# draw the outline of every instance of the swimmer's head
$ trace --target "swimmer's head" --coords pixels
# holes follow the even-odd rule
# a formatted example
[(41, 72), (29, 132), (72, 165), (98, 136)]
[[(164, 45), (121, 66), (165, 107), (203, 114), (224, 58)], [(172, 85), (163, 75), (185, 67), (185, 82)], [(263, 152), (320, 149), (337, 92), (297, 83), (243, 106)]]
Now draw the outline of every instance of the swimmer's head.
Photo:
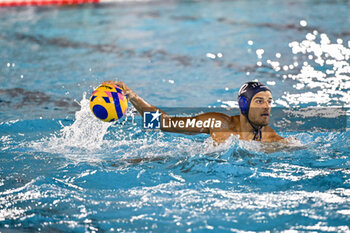
[(271, 105), (272, 99), (271, 90), (265, 85), (260, 82), (246, 82), (241, 88), (238, 95), (238, 101), (241, 112), (247, 119), (250, 123), (256, 126), (264, 126), (268, 124), (271, 109)]

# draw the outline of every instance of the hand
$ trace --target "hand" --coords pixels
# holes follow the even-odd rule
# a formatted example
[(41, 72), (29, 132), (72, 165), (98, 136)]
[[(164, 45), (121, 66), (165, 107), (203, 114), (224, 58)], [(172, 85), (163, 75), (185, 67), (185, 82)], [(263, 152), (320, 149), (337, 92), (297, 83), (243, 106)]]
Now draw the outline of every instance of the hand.
[(136, 94), (122, 81), (105, 81), (107, 82), (103, 82), (102, 84), (106, 84), (115, 85), (119, 86), (123, 90), (122, 94), (126, 96), (128, 97), (126, 98), (130, 98), (134, 96)]

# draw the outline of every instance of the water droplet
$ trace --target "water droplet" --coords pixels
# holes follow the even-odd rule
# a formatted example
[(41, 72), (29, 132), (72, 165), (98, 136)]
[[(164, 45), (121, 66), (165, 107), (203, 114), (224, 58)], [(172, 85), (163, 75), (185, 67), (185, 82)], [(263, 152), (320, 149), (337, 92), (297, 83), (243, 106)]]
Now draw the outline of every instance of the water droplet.
[(212, 53), (207, 53), (206, 56), (207, 57), (211, 59), (215, 59), (216, 57), (216, 55)]
[(264, 50), (262, 49), (258, 49), (257, 48), (256, 53), (259, 59), (260, 58), (261, 58), (264, 53)]
[(316, 36), (310, 33), (309, 32), (306, 36), (306, 39), (310, 41), (312, 41), (316, 39)]
[(302, 27), (306, 27), (307, 25), (307, 21), (305, 20), (300, 20), (300, 24)]

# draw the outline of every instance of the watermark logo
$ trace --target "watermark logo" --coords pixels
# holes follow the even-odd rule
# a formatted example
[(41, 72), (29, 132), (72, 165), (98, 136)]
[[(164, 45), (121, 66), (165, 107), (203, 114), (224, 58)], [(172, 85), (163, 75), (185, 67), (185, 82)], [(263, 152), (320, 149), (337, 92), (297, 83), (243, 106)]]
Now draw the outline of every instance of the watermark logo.
[(200, 128), (214, 128), (218, 129), (222, 127), (222, 122), (219, 120), (214, 119), (216, 118), (206, 118), (202, 119), (202, 120), (191, 117), (172, 117), (167, 115), (163, 117), (160, 117), (162, 113), (158, 110), (156, 111), (145, 111), (143, 117), (143, 128), (146, 129), (157, 129), (164, 128), (162, 129), (178, 128), (176, 129), (183, 128), (189, 128), (187, 129)]
[(158, 109), (156, 112), (144, 112), (143, 121), (143, 127), (146, 129), (160, 129), (161, 126), (160, 119), (161, 114)]
[[(210, 108), (171, 108), (163, 107), (162, 110), (168, 114), (163, 114), (160, 110), (156, 111), (149, 109), (143, 113), (143, 118), (140, 119), (140, 124), (143, 129), (150, 129), (157, 130), (161, 129), (166, 131), (183, 132), (187, 130), (191, 132), (208, 132), (207, 129), (217, 132), (232, 132), (234, 125), (239, 118), (240, 112), (240, 108), (215, 108), (215, 112)], [(342, 107), (296, 107), (292, 108), (274, 107), (268, 116), (265, 116), (263, 111), (259, 108), (250, 108), (250, 111), (258, 113), (253, 120), (257, 122), (262, 122), (273, 128), (275, 131), (282, 132), (345, 132), (348, 128), (348, 115), (349, 109)], [(216, 114), (224, 114), (224, 119), (237, 119), (230, 124)]]
[(217, 129), (222, 127), (222, 122), (219, 120), (214, 119), (216, 118), (209, 118), (205, 120), (196, 120), (195, 118), (179, 119), (178, 120), (170, 118), (164, 118), (162, 122), (163, 128), (213, 128), (217, 128)]

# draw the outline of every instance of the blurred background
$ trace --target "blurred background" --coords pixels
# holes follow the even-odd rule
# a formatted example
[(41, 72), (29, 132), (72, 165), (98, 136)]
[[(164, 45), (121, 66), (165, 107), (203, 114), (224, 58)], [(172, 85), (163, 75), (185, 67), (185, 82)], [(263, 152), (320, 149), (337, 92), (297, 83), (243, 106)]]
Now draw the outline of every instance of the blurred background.
[(92, 91), (102, 82), (108, 80), (122, 80), (145, 100), (158, 107), (216, 108), (237, 106), (237, 93), (243, 83), (252, 80), (262, 81), (272, 89), (275, 107), (350, 107), (350, 54), (349, 1), (287, 0), (187, 1), (134, 1), (130, 0), (96, 4), (4, 7), (0, 9), (0, 232), (209, 232), (288, 231), (349, 232), (350, 205), (349, 140), (349, 128), (336, 132), (281, 132), (281, 136), (298, 138), (291, 146), (265, 145), (254, 142), (241, 142), (235, 137), (220, 147), (213, 147), (208, 135), (191, 136), (167, 133), (141, 131), (140, 117), (129, 107), (128, 116), (112, 125), (94, 119), (88, 106), (88, 99)]

